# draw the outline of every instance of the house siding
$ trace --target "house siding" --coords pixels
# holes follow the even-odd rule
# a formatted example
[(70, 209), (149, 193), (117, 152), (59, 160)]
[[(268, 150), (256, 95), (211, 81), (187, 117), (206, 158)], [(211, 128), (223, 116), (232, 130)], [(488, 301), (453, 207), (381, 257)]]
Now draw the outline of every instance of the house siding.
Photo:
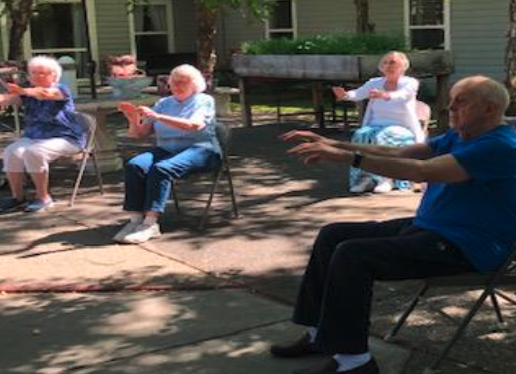
[(482, 1), (454, 0), (451, 3), (451, 49), (454, 56), (456, 69), (452, 80), (457, 80), (465, 76), (476, 74), (481, 74), (489, 76), (500, 81), (504, 80), (505, 76), (504, 55), (507, 41), (506, 37), (509, 24), (509, 2), (505, 0)]
[(353, 0), (338, 1), (330, 0), (320, 0), (316, 1), (306, 0), (297, 0), (297, 23), (298, 37), (309, 37), (320, 34), (326, 34), (348, 32), (354, 32), (355, 28), (355, 9), (353, 4)]
[(98, 40), (98, 48), (99, 58), (102, 59), (107, 55), (114, 54), (123, 54), (131, 52), (131, 45), (129, 29), (129, 20), (125, 0), (97, 0), (95, 4), (96, 10), (96, 21)]
[(381, 34), (384, 33), (391, 35), (403, 35), (404, 31), (404, 0), (383, 0), (381, 1), (374, 1), (370, 2), (369, 16), (370, 22), (374, 24), (375, 31)]
[(193, 0), (172, 0), (173, 11), (174, 39), (175, 53), (191, 52), (195, 52), (196, 48), (196, 28), (194, 4)]

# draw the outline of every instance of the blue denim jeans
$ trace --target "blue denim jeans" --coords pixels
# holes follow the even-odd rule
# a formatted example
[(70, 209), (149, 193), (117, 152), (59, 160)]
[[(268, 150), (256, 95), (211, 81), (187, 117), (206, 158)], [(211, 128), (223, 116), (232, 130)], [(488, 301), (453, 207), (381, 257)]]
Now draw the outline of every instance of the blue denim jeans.
[(220, 156), (213, 151), (202, 147), (193, 146), (179, 153), (175, 154), (158, 147), (138, 155), (128, 161), (125, 171), (125, 193), (124, 210), (137, 212), (152, 211), (164, 212), (172, 184), (176, 180), (184, 177), (193, 172), (211, 170), (219, 166), (221, 161)]

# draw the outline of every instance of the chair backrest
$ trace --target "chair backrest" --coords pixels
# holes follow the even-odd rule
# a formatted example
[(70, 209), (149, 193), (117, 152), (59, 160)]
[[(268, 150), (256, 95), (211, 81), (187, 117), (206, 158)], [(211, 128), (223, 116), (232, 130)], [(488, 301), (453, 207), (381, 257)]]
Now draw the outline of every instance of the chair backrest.
[(504, 117), (504, 121), (509, 125), (516, 129), (516, 117)]
[(216, 121), (215, 128), (217, 138), (222, 149), (223, 154), (226, 155), (228, 145), (231, 133), (231, 129), (226, 125), (222, 122)]
[(422, 125), (424, 133), (427, 134), (428, 130), (428, 126), (431, 118), (431, 110), (430, 106), (423, 102), (418, 100), (417, 102), (416, 100), (416, 114), (418, 119)]
[(75, 112), (75, 117), (78, 124), (82, 126), (83, 130), (86, 134), (86, 145), (83, 150), (88, 152), (92, 151), (95, 145), (95, 136), (97, 128), (97, 122), (95, 118), (91, 115), (86, 113), (80, 112)]

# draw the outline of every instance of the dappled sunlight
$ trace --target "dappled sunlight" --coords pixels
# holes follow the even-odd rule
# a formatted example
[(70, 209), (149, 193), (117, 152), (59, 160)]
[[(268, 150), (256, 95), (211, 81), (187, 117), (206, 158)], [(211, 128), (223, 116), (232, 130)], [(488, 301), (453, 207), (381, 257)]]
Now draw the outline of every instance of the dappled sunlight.
[(102, 321), (102, 324), (92, 330), (92, 332), (101, 335), (108, 335), (118, 334), (135, 337), (144, 336), (150, 336), (164, 332), (173, 333), (177, 328), (167, 326), (168, 321), (172, 320), (176, 323), (183, 319), (194, 319), (198, 316), (193, 311), (184, 309), (183, 307), (173, 304), (169, 298), (155, 295), (142, 300), (136, 300), (131, 302), (126, 305), (127, 310), (123, 312), (114, 314)]

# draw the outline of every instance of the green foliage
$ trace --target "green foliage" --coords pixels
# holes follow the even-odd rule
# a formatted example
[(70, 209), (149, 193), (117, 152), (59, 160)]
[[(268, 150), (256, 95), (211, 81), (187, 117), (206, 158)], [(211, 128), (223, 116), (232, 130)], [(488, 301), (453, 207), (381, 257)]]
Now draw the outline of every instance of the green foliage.
[(348, 54), (352, 55), (361, 54), (381, 54), (391, 50), (406, 51), (407, 47), (405, 39), (402, 35), (382, 35), (372, 33), (359, 35), (353, 34), (344, 34), (318, 35), (312, 38), (286, 39), (275, 39), (251, 41), (242, 43), (242, 53), (251, 55), (264, 54)]

